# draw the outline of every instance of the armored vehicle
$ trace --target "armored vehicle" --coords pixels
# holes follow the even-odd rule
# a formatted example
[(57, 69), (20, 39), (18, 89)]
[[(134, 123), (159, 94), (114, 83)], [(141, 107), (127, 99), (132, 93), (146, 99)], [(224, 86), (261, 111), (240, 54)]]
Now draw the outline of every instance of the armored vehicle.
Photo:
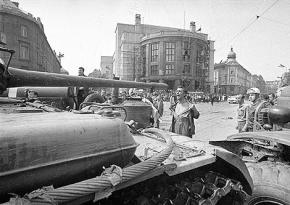
[(254, 183), (254, 191), (252, 196), (248, 197), (247, 203), (251, 205), (258, 204), (268, 204), (272, 205), (281, 204), (290, 204), (290, 168), (289, 164), (290, 160), (290, 102), (290, 86), (286, 86), (279, 89), (279, 95), (275, 106), (270, 106), (269, 103), (264, 101), (259, 104), (255, 110), (253, 132), (239, 133), (228, 137), (227, 141), (210, 142), (211, 144), (221, 146), (237, 154), (245, 161)]
[[(119, 107), (112, 111), (88, 109), (80, 110), (65, 110), (54, 107), (39, 100), (30, 101), (5, 97), (0, 97), (0, 202), (8, 204), (81, 204), (94, 201), (98, 204), (214, 204), (243, 204), (247, 194), (251, 196), (253, 183), (246, 166), (238, 156), (220, 147), (214, 146), (182, 136), (154, 128), (139, 129), (130, 122), (126, 122), (126, 109)], [(166, 88), (167, 84), (120, 81), (29, 71), (8, 67), (9, 62), (5, 65), (0, 63), (0, 89), (1, 93), (10, 88), (25, 86), (52, 87), (119, 87)], [(12, 53), (13, 51), (2, 47), (0, 50)], [(121, 112), (125, 113), (123, 118)]]

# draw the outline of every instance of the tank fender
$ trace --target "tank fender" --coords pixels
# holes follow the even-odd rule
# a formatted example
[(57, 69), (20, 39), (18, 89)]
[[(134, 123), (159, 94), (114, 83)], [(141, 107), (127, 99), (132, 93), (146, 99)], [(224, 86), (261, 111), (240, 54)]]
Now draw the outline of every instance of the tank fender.
[(242, 140), (253, 139), (266, 140), (278, 143), (285, 145), (290, 146), (290, 130), (284, 130), (282, 131), (261, 132), (247, 132), (234, 134), (227, 137), (227, 140)]
[(242, 183), (244, 190), (247, 194), (251, 195), (253, 190), (253, 182), (248, 170), (244, 162), (236, 155), (226, 150), (221, 148), (217, 148), (215, 152), (216, 156), (217, 156), (217, 160), (221, 160), (222, 162), (223, 163), (227, 165), (231, 168), (232, 168), (235, 173), (235, 178)]

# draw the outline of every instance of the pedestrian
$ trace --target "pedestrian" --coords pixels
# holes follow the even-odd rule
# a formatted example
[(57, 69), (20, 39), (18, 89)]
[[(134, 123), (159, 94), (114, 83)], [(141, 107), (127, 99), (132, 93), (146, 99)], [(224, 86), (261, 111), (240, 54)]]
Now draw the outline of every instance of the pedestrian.
[(214, 100), (214, 96), (211, 96), (210, 100), (211, 102), (212, 107), (213, 106)]
[(195, 130), (194, 119), (198, 119), (200, 114), (197, 110), (194, 104), (188, 102), (185, 96), (184, 88), (182, 87), (178, 87), (176, 91), (177, 102), (175, 107), (173, 111), (172, 123), (170, 129), (170, 131), (178, 134), (190, 137), (195, 134)]
[(260, 95), (260, 90), (257, 88), (250, 88), (247, 92), (248, 95), (249, 93), (249, 100), (251, 103), (246, 109), (246, 122), (243, 128), (242, 127), (242, 132), (252, 132), (253, 130), (255, 114), (256, 109), (261, 102)]
[(159, 114), (155, 115), (154, 123), (154, 127), (159, 128), (160, 118), (162, 117), (163, 113), (163, 109), (164, 105), (163, 100), (161, 96), (161, 94), (157, 94), (157, 95), (154, 99), (153, 104), (154, 106), (157, 110), (158, 113)]

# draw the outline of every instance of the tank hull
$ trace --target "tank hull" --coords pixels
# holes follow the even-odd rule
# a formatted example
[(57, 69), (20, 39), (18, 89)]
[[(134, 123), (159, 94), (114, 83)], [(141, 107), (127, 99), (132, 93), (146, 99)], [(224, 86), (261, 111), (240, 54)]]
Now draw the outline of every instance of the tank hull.
[(84, 115), (69, 113), (63, 113), (60, 115), (56, 113), (32, 113), (29, 115), (21, 113), (13, 114), (7, 119), (5, 115), (1, 115), (0, 140), (0, 199), (4, 198), (9, 192), (20, 193), (26, 193), (41, 187), (51, 185), (57, 187), (69, 184), (99, 175), (103, 168), (115, 164), (122, 167), (129, 163), (134, 155), (137, 145), (124, 122), (118, 119), (101, 117), (97, 115)]

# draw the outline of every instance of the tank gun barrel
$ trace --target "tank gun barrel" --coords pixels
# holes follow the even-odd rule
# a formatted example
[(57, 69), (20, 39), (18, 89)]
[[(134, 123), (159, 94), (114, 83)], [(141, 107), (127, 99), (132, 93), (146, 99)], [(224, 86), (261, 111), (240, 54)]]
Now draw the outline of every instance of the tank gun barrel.
[(127, 81), (108, 79), (97, 78), (77, 76), (71, 76), (62, 74), (50, 73), (44, 72), (30, 71), (19, 69), (9, 67), (9, 77), (7, 83), (7, 88), (16, 87), (28, 86), (49, 87), (67, 87), (71, 86), (82, 87), (107, 87), (130, 88), (148, 88), (161, 89), (165, 89), (169, 86), (164, 83), (147, 83), (141, 82)]

